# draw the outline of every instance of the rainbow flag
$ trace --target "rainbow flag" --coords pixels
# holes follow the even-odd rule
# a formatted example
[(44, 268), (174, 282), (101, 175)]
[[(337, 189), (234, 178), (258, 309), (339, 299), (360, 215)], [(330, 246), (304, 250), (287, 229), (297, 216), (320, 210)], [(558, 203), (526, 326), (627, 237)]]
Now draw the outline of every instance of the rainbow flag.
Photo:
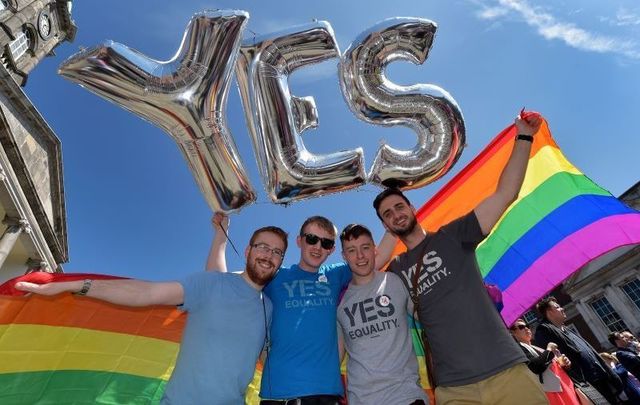
[[(518, 198), (507, 210), (490, 234), (476, 250), (479, 265), (486, 282), (497, 285), (503, 293), (504, 307), (500, 313), (509, 325), (551, 290), (588, 262), (618, 247), (640, 243), (640, 213), (628, 207), (589, 179), (566, 159), (553, 139), (545, 121), (535, 138), (530, 155), (526, 176)], [(417, 211), (417, 219), (425, 229), (432, 231), (470, 211), (495, 190), (501, 172), (510, 156), (517, 130), (512, 125), (503, 131), (468, 165)], [(396, 248), (396, 253), (402, 252), (405, 248), (401, 243)]]
[[(39, 272), (12, 279), (0, 286), (0, 404), (5, 405), (78, 403), (87, 404), (158, 404), (175, 364), (187, 315), (173, 307), (163, 306), (136, 308), (114, 305), (90, 298), (64, 294), (53, 297), (36, 296), (24, 297), (24, 293), (12, 288), (17, 281), (28, 281), (38, 283), (84, 279), (119, 279), (113, 276), (93, 274), (54, 274)], [(257, 405), (262, 366), (258, 363), (254, 378), (246, 392), (246, 405)]]
[[(62, 403), (139, 404), (158, 403), (173, 369), (185, 320), (184, 314), (172, 307), (129, 308), (110, 304), (88, 298), (66, 294), (53, 297), (34, 296), (29, 297), (17, 296), (20, 292), (12, 289), (15, 279), (0, 286), (0, 293), (16, 295), (0, 297), (0, 387), (0, 404)], [(103, 275), (34, 273), (20, 278), (27, 281), (45, 275), (50, 279), (63, 281), (88, 278), (101, 279), (117, 278)]]

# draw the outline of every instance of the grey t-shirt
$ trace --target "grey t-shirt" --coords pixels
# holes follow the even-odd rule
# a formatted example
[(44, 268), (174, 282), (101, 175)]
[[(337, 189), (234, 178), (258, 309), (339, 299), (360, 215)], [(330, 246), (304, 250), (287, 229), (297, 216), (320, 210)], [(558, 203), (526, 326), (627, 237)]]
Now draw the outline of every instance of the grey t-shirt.
[(429, 233), (423, 241), (413, 249), (397, 257), (390, 265), (389, 270), (398, 274), (413, 296), (413, 279), (419, 261), (420, 265), (418, 284), (419, 306), (419, 318), (431, 347), (435, 382), (441, 386), (459, 386), (478, 382), (512, 366), (526, 361), (525, 356), (508, 332), (506, 327), (485, 289), (475, 256), (475, 248), (484, 237), (474, 211), (444, 226), (434, 233)]
[(365, 285), (350, 284), (338, 307), (338, 321), (349, 357), (347, 365), (347, 392), (350, 405), (367, 404), (408, 404), (420, 399), (428, 403), (428, 398), (419, 384), (418, 366), (407, 321), (407, 305), (409, 296), (400, 279), (394, 274), (376, 272), (373, 280)]

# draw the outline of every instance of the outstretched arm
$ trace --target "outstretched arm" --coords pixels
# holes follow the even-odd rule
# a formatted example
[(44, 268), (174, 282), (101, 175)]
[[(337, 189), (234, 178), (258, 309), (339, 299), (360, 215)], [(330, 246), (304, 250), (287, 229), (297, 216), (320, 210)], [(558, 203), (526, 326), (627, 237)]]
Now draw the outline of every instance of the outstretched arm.
[[(135, 307), (155, 305), (178, 305), (183, 303), (184, 293), (182, 285), (177, 282), (151, 282), (136, 280), (92, 280), (86, 296), (91, 297), (115, 304)], [(54, 282), (43, 284), (38, 284), (27, 282), (16, 282), (15, 288), (21, 291), (49, 296), (69, 292), (79, 292), (83, 287), (85, 280), (78, 280), (65, 282)]]
[[(501, 174), (496, 191), (480, 203), (474, 210), (482, 231), (485, 235), (489, 234), (492, 229), (509, 205), (516, 199), (522, 185), (525, 175), (532, 144), (533, 143), (525, 140), (516, 140), (510, 157), (506, 165)], [(528, 117), (516, 117), (515, 124), (519, 135), (525, 135), (532, 136), (539, 130), (542, 120), (537, 113)]]
[(215, 213), (211, 221), (214, 227), (214, 236), (207, 260), (205, 270), (210, 271), (227, 272), (226, 259), (225, 251), (226, 251), (227, 238), (226, 234), (229, 228), (229, 218), (227, 215), (220, 213)]
[(375, 270), (377, 271), (382, 269), (386, 263), (390, 260), (397, 242), (397, 240), (394, 235), (387, 231), (383, 236), (377, 247), (377, 251), (375, 261)]

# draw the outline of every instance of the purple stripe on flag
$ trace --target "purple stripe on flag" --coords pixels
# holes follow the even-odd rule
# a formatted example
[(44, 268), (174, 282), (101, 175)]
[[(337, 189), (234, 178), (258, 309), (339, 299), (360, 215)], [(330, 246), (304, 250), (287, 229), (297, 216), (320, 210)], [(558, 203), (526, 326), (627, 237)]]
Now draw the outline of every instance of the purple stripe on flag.
[(640, 214), (634, 213), (611, 216), (597, 221), (579, 230), (562, 240), (538, 259), (516, 280), (503, 292), (504, 307), (501, 313), (504, 320), (508, 326), (523, 313), (551, 290), (588, 262), (618, 247), (626, 245), (640, 243)]

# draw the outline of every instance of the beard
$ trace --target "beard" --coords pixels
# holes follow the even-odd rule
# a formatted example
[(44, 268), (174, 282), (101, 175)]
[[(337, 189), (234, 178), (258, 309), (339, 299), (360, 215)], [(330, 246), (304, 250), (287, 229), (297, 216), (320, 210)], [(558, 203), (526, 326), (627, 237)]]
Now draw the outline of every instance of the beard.
[(405, 226), (400, 228), (391, 228), (392, 233), (399, 237), (403, 237), (408, 235), (412, 232), (413, 232), (418, 223), (416, 218), (414, 214)]
[(266, 274), (257, 268), (257, 261), (254, 260), (252, 263), (247, 263), (246, 270), (247, 274), (251, 281), (260, 286), (265, 286), (274, 276), (277, 269), (273, 262), (269, 261), (274, 268), (274, 270)]

